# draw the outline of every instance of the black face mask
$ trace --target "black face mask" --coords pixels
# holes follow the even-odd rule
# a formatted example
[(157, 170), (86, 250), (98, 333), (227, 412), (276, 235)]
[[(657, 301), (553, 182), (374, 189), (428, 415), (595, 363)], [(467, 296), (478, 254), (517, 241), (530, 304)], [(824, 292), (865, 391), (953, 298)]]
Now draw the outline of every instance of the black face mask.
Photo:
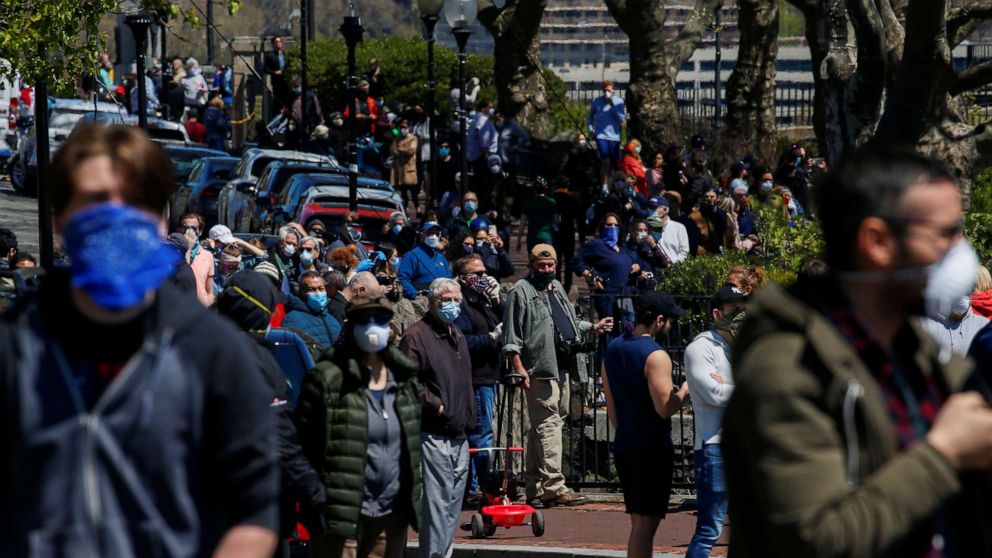
[(530, 275), (529, 279), (533, 286), (539, 291), (547, 290), (547, 288), (555, 278), (555, 272), (535, 272)]

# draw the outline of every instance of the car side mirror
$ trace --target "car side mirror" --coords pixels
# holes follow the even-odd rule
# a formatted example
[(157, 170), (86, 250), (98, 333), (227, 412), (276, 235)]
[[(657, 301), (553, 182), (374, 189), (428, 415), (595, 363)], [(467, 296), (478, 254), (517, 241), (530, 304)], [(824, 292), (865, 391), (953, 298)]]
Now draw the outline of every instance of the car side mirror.
[(251, 182), (238, 182), (235, 188), (237, 192), (250, 194), (254, 192), (254, 187), (255, 185)]

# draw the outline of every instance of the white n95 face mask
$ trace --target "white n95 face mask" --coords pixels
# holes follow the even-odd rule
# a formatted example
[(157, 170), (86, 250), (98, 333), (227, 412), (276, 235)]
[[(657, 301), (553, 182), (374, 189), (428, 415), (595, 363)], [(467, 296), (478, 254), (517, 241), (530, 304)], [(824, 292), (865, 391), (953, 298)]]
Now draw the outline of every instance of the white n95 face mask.
[(356, 343), (361, 350), (367, 353), (377, 353), (385, 349), (388, 344), (391, 331), (389, 325), (382, 325), (374, 323), (354, 326), (354, 334)]
[(979, 263), (975, 250), (967, 240), (962, 239), (947, 252), (942, 259), (926, 268), (926, 286), (924, 291), (925, 313), (932, 318), (947, 318), (960, 308), (962, 300), (968, 297), (974, 289)]

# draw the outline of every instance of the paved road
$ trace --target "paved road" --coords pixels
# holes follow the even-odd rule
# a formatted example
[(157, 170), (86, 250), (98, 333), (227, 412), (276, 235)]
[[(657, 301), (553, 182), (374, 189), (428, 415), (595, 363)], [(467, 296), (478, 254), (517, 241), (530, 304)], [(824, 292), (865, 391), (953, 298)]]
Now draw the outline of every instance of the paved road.
[(0, 181), (0, 227), (11, 229), (18, 237), (19, 249), (30, 253), (36, 257), (39, 257), (39, 238), (37, 212), (37, 199), (24, 197), (16, 194), (6, 179)]

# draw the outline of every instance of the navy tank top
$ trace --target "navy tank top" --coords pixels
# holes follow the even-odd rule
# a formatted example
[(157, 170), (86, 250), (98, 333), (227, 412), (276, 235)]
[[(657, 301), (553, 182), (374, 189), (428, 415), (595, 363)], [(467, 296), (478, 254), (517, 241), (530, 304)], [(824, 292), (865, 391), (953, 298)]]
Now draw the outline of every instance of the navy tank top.
[(614, 452), (619, 453), (637, 453), (660, 450), (672, 447), (671, 432), (671, 421), (658, 415), (654, 408), (645, 374), (645, 366), (648, 356), (655, 351), (661, 350), (661, 346), (650, 337), (625, 333), (608, 344), (605, 357), (605, 369), (614, 403), (617, 427), (614, 439)]

